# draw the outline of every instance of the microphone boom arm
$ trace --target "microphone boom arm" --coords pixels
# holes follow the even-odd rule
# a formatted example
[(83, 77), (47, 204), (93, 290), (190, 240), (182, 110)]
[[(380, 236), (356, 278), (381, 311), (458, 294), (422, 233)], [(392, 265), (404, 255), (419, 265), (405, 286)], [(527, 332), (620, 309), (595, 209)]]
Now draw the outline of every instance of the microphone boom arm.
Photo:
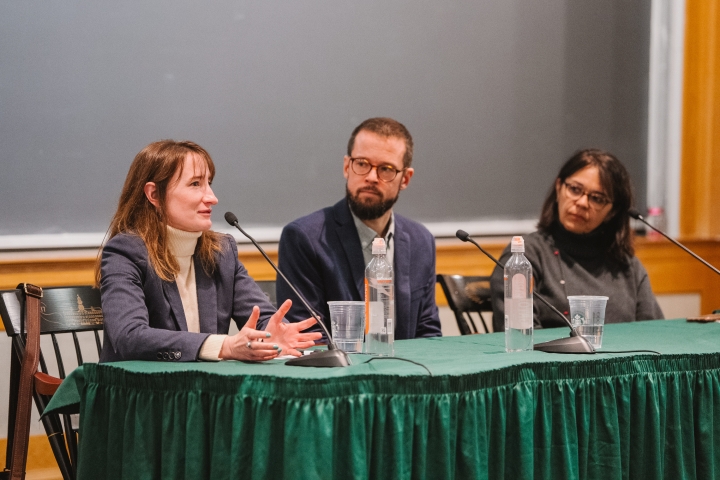
[(715, 267), (676, 240), (672, 238), (665, 233), (649, 223), (638, 211), (634, 209), (630, 209), (628, 213), (631, 217), (640, 221), (667, 239), (674, 244), (679, 247), (719, 275), (720, 275), (720, 271)]
[[(552, 310), (556, 314), (561, 317), (566, 324), (570, 329), (570, 337), (550, 341), (534, 345), (534, 350), (544, 351), (550, 353), (595, 353), (594, 349), (588, 341), (578, 333), (566, 316), (564, 315), (545, 298), (533, 289), (533, 295)], [(504, 268), (496, 258), (485, 250), (476, 242), (472, 239), (468, 233), (462, 230), (458, 230), (455, 236), (462, 241), (471, 243), (479, 249), (500, 268)]]
[[(564, 321), (570, 327), (571, 331), (571, 336), (577, 336), (579, 335), (574, 328), (565, 315), (564, 315), (554, 306), (550, 304), (548, 300), (538, 293), (533, 289), (533, 295), (539, 300), (552, 310), (555, 314), (561, 317)], [(481, 247), (475, 240), (468, 236), (466, 241), (471, 243), (479, 249), (500, 268), (504, 268), (496, 258), (492, 255)]]
[(347, 354), (336, 346), (330, 333), (315, 311), (313, 310), (305, 299), (279, 269), (255, 240), (255, 239), (242, 229), (239, 225), (237, 217), (231, 212), (226, 212), (225, 219), (228, 223), (236, 228), (246, 237), (251, 241), (277, 273), (287, 284), (297, 296), (324, 332), (328, 340), (328, 350), (315, 352), (305, 356), (289, 360), (285, 364), (290, 366), (321, 367), (345, 367), (350, 365)]

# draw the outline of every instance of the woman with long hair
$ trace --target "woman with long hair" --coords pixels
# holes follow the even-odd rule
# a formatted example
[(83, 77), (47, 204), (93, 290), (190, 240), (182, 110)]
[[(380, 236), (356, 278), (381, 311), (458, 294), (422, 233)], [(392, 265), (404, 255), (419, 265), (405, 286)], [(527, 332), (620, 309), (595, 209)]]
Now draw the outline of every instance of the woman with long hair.
[[(567, 315), (569, 310), (568, 295), (601, 295), (609, 297), (606, 309), (606, 323), (630, 322), (635, 320), (663, 318), (663, 314), (652, 292), (647, 273), (635, 255), (628, 211), (634, 202), (628, 172), (615, 156), (599, 149), (585, 149), (577, 152), (562, 166), (544, 202), (537, 231), (525, 237), (525, 255), (532, 265), (535, 291), (547, 298), (551, 304)], [(494, 331), (504, 331), (504, 289), (503, 270), (496, 267), (491, 277)], [(535, 327), (557, 327), (567, 325), (542, 303), (533, 301)], [(501, 255), (500, 263), (504, 265), (511, 255), (509, 247)]]
[[(239, 261), (236, 243), (233, 237), (210, 231), (212, 207), (218, 202), (211, 188), (215, 167), (209, 154), (196, 143), (164, 140), (149, 145), (138, 153), (131, 165), (108, 234), (108, 239), (96, 264), (96, 283), (100, 286), (105, 331), (104, 344), (99, 361), (142, 360), (183, 361), (231, 359), (257, 361), (272, 359), (281, 354), (301, 355), (298, 349), (310, 347), (322, 336), (318, 333), (300, 333), (316, 322), (312, 319), (293, 324), (282, 321), (291, 304), (288, 300), (276, 311)], [(227, 335), (231, 318), (237, 323), (240, 332), (231, 336)]]

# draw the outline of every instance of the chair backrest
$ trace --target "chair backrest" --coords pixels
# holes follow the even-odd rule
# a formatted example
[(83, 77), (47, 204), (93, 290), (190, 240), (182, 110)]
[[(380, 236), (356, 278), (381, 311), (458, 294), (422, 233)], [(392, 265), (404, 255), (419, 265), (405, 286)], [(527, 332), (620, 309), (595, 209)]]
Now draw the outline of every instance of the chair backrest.
[(256, 283), (266, 295), (273, 306), (277, 308), (276, 283), (276, 281), (272, 280), (264, 280), (262, 281), (256, 281)]
[[(103, 319), (99, 290), (88, 286), (48, 288), (43, 290), (43, 296), (40, 300), (40, 336), (49, 336), (52, 346), (52, 355), (40, 350), (40, 371), (52, 382), (52, 375), (63, 379), (76, 362), (78, 366), (83, 364), (83, 352), (78, 334), (91, 331), (94, 336), (94, 349), (99, 357), (102, 346), (99, 332), (103, 329)], [(77, 415), (47, 415), (41, 418), (59, 467), (64, 479), (74, 479), (77, 462)], [(18, 289), (9, 291), (0, 291), (0, 314), (7, 334), (12, 340), (11, 369), (17, 368), (25, 354), (25, 339), (21, 332), (22, 297)], [(14, 413), (17, 408), (17, 385), (13, 384), (17, 376), (11, 372), (10, 399), (8, 435), (8, 452), (12, 444), (10, 424), (14, 422)], [(33, 397), (38, 411), (42, 414), (54, 391), (52, 386), (34, 390)], [(63, 337), (71, 337), (75, 355), (62, 354), (69, 348), (61, 348), (68, 343), (63, 341)], [(52, 371), (48, 370), (49, 363)]]
[(468, 276), (437, 274), (437, 281), (441, 286), (451, 309), (455, 315), (461, 335), (480, 333), (473, 318), (475, 315), (484, 328), (484, 333), (490, 332), (481, 312), (492, 312), (490, 277), (482, 276)]

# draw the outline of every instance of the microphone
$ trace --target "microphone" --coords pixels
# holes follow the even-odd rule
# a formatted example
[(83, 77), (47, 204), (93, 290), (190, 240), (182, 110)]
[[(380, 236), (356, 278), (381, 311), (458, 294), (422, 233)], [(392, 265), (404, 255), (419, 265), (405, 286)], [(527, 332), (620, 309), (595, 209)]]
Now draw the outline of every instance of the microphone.
[(240, 227), (237, 217), (231, 212), (226, 212), (224, 216), (225, 220), (232, 226), (236, 227), (242, 234), (250, 240), (276, 272), (287, 283), (322, 329), (328, 339), (328, 350), (314, 352), (308, 355), (286, 361), (286, 365), (294, 366), (317, 367), (344, 367), (350, 365), (347, 354), (336, 346), (326, 326), (304, 298), (282, 272), (278, 268), (256, 241), (246, 232)]
[[(591, 344), (581, 335), (575, 329), (565, 315), (564, 315), (546, 299), (533, 289), (533, 295), (548, 307), (563, 320), (570, 329), (570, 337), (549, 341), (534, 345), (533, 349), (550, 353), (596, 353)], [(474, 245), (500, 268), (505, 269), (496, 258), (481, 247), (477, 242), (472, 239), (468, 233), (463, 230), (457, 230), (456, 237), (464, 242), (469, 242)]]
[(669, 236), (664, 232), (647, 222), (645, 218), (634, 208), (630, 208), (628, 211), (628, 215), (633, 218), (640, 221), (667, 239), (674, 244), (679, 247), (699, 261), (712, 270), (717, 274), (720, 275), (720, 271), (699, 256), (683, 245), (679, 242)]

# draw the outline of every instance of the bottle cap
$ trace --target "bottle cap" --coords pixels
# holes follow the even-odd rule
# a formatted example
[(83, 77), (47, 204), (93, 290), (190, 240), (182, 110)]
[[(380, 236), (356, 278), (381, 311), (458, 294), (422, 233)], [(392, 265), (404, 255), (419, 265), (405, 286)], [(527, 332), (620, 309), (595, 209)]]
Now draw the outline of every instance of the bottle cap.
[(524, 240), (522, 236), (515, 236), (512, 238), (511, 245), (511, 252), (513, 253), (518, 252), (522, 253), (525, 251), (524, 246)]
[(385, 242), (383, 238), (378, 237), (373, 240), (372, 249), (372, 253), (373, 255), (380, 254), (386, 254), (386, 247)]

